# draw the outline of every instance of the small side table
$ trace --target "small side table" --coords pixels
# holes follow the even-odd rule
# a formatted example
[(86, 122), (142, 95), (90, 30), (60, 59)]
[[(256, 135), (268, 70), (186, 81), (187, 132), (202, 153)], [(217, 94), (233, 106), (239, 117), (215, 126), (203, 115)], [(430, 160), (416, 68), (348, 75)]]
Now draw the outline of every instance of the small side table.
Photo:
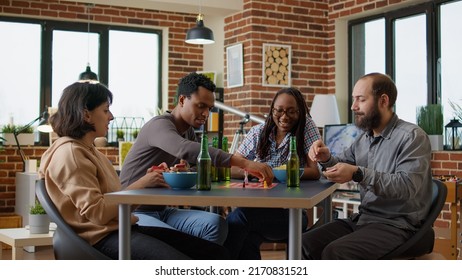
[[(450, 239), (438, 238), (435, 239), (435, 247), (434, 251), (441, 253), (446, 259), (457, 260), (458, 256), (458, 241), (457, 218), (457, 206), (458, 202), (462, 202), (462, 181), (453, 182), (449, 181), (444, 182), (447, 188), (447, 192), (446, 203), (450, 203), (449, 207), (450, 213), (451, 224), (450, 225), (449, 232)], [(462, 219), (462, 217), (459, 218)]]
[[(30, 234), (29, 230), (25, 228), (13, 228), (9, 229), (0, 229), (0, 242), (10, 245), (12, 248), (12, 259), (15, 260), (19, 259), (23, 259), (23, 246), (45, 246), (53, 244), (53, 237), (54, 231), (50, 231), (46, 234)], [(2, 246), (0, 246), (0, 260), (2, 257)]]

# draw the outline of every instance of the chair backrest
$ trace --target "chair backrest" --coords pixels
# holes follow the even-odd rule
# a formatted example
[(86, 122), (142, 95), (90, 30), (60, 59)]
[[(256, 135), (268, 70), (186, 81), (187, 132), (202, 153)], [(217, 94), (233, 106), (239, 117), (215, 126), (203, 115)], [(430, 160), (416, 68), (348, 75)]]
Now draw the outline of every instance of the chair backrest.
[(55, 259), (70, 260), (82, 260), (105, 259), (111, 259), (100, 252), (83, 239), (67, 224), (50, 198), (46, 190), (45, 181), (42, 179), (36, 181), (36, 194), (38, 199), (49, 216), (52, 221), (57, 224), (57, 228), (53, 236), (53, 246)]
[(408, 259), (418, 257), (432, 252), (433, 248), (435, 235), (433, 228), (433, 224), (439, 215), (446, 201), (447, 191), (445, 184), (438, 180), (433, 179), (433, 184), (432, 203), (427, 217), (419, 230), (406, 242), (394, 250), (381, 258), (384, 259)]

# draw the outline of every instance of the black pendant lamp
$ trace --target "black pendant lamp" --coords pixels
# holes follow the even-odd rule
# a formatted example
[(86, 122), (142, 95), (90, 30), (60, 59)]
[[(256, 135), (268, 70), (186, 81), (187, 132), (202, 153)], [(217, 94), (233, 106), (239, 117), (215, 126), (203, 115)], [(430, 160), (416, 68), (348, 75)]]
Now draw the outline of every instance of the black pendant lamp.
[(98, 80), (98, 78), (97, 74), (91, 71), (91, 68), (89, 63), (88, 63), (84, 72), (80, 73), (79, 78), (79, 80)]
[(186, 38), (185, 42), (191, 44), (211, 44), (215, 42), (214, 39), (213, 31), (210, 29), (204, 26), (203, 18), (203, 14), (199, 13), (196, 20), (196, 26), (192, 28), (187, 31)]
[(98, 77), (96, 73), (92, 72), (91, 69), (89, 61), (89, 54), (90, 44), (89, 40), (90, 36), (90, 15), (89, 11), (91, 3), (87, 7), (88, 20), (87, 23), (87, 63), (86, 70), (79, 75), (79, 80), (93, 80), (98, 81)]

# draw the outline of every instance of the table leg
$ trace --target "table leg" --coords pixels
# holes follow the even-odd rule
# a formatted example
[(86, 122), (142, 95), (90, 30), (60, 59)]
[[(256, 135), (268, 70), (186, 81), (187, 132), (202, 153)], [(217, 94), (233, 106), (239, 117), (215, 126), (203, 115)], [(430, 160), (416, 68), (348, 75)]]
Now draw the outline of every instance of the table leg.
[(323, 219), (324, 224), (330, 222), (332, 219), (332, 197), (331, 195), (327, 197), (322, 201), (323, 209)]
[(22, 260), (23, 258), (23, 247), (16, 247), (12, 246), (12, 260)]
[(3, 252), (3, 247), (4, 245), (3, 244), (5, 243), (1, 242), (0, 243), (0, 260), (2, 260), (3, 254), (2, 256)]
[(302, 236), (302, 209), (295, 209), (291, 208), (289, 211), (289, 240), (288, 245), (289, 259), (292, 260), (301, 260), (301, 252), (302, 246), (301, 242)]
[(131, 233), (130, 210), (130, 205), (124, 204), (120, 204), (119, 207), (119, 259), (124, 260), (130, 260), (131, 252), (131, 245), (130, 238)]
[(451, 259), (456, 260), (457, 260), (457, 243), (458, 239), (457, 232), (457, 202), (453, 203), (451, 201), (450, 207), (451, 217), (450, 236), (451, 250), (450, 248), (451, 255)]

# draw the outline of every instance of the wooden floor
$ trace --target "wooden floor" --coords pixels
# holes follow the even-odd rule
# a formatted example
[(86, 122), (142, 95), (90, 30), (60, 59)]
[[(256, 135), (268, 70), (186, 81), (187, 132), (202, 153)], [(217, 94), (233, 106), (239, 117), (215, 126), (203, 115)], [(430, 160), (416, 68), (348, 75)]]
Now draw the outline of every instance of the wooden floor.
[[(282, 244), (264, 243), (262, 246), (261, 255), (263, 260), (285, 260), (286, 258), (285, 246)], [(34, 248), (37, 250), (33, 253), (24, 252), (23, 257), (27, 260), (54, 260), (53, 250), (52, 246), (42, 246)], [(419, 258), (417, 259), (424, 260), (445, 260), (444, 256), (438, 253), (432, 253)], [(3, 250), (2, 260), (11, 260), (11, 250)]]
[[(52, 246), (41, 246), (39, 247), (35, 247), (36, 251), (35, 253), (24, 252), (23, 257), (27, 260), (54, 260), (53, 250)], [(262, 250), (262, 259), (267, 260), (285, 260), (286, 256), (285, 250)], [(11, 250), (3, 250), (2, 260), (11, 260)]]

